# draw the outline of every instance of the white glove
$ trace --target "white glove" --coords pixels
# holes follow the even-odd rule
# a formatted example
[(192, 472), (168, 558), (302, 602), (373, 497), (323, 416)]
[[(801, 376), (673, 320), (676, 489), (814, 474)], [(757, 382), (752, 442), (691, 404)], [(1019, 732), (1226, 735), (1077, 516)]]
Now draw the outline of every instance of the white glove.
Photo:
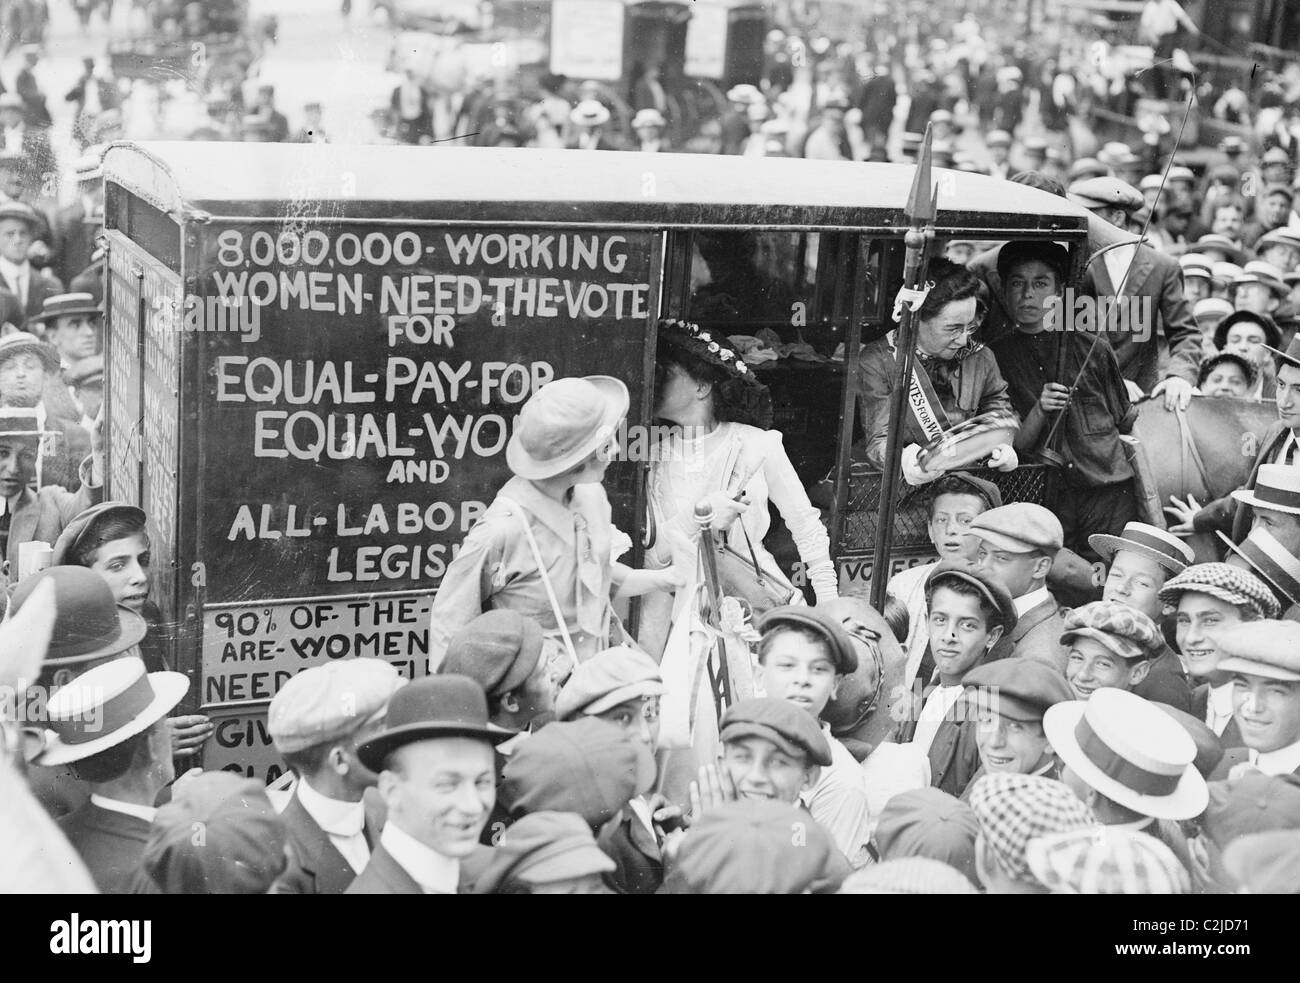
[(1015, 470), (1019, 463), (1018, 456), (1011, 444), (999, 444), (993, 450), (989, 459), (988, 466), (999, 471), (1008, 472)]
[(901, 455), (901, 465), (904, 479), (910, 485), (917, 486), (926, 484), (936, 479), (940, 475), (929, 472), (919, 465), (917, 459), (921, 449), (920, 445), (914, 443), (905, 446)]

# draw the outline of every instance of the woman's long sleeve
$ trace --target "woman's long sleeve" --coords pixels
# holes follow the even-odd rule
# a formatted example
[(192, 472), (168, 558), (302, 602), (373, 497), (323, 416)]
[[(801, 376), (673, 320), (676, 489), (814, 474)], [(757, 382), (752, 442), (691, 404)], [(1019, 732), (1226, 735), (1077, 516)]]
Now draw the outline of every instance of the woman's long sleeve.
[(831, 557), (829, 537), (817, 508), (810, 502), (805, 489), (784, 448), (780, 431), (769, 431), (762, 435), (767, 445), (763, 468), (770, 499), (777, 507), (795, 543), (819, 602), (837, 597), (838, 583)]

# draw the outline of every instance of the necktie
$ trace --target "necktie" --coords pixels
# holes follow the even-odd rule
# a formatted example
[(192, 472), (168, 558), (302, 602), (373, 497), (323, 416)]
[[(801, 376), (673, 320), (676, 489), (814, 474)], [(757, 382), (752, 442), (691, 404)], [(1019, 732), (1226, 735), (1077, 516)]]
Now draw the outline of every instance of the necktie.
[(25, 309), (27, 305), (28, 295), (28, 281), (26, 273), (20, 271), (17, 277), (16, 292), (21, 306)]

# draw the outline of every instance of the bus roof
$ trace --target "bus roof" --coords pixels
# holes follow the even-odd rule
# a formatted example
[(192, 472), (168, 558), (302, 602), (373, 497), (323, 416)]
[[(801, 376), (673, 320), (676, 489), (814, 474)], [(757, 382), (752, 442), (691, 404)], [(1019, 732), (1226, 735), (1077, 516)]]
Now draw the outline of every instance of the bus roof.
[[(220, 142), (117, 142), (105, 154), (105, 177), (177, 219), (196, 210), (214, 217), (321, 220), (382, 219), (467, 222), (716, 227), (736, 226), (900, 229), (915, 167), (903, 164), (832, 162), (716, 155), (558, 150)], [(1083, 235), (1088, 213), (1061, 197), (989, 176), (935, 169), (939, 190), (938, 233), (968, 237), (1014, 231)]]

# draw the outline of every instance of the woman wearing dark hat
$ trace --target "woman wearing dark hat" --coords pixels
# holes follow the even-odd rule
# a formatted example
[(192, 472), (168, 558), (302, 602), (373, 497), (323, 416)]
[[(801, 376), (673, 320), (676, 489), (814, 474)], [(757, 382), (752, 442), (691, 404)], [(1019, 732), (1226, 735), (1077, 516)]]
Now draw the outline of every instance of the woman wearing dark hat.
[[(975, 274), (943, 259), (930, 263), (931, 285), (917, 313), (915, 379), (926, 397), (923, 404), (904, 416), (903, 474), (910, 484), (924, 484), (940, 475), (920, 468), (916, 460), (921, 447), (943, 432), (979, 414), (997, 411), (1011, 413), (1011, 399), (993, 352), (973, 338), (986, 310), (983, 285)], [(889, 416), (898, 371), (894, 333), (863, 346), (860, 358), (862, 369), (858, 401), (866, 436), (865, 459), (877, 469), (883, 468)], [(1013, 470), (1019, 461), (1010, 443), (995, 447), (989, 465), (1003, 471)]]
[[(829, 538), (782, 444), (781, 434), (771, 429), (771, 397), (767, 389), (720, 335), (716, 338), (692, 323), (672, 320), (661, 322), (656, 363), (654, 416), (672, 427), (658, 446), (650, 474), (649, 505), (655, 537), (646, 560), (647, 568), (664, 569), (676, 563), (692, 570), (700, 528), (695, 518), (696, 504), (707, 499), (714, 513), (713, 530), (727, 534), (730, 544), (746, 553), (751, 543), (759, 566), (785, 580), (763, 542), (770, 525), (768, 502), (775, 503), (793, 538), (820, 601), (837, 596), (837, 579), (829, 553)], [(644, 601), (642, 643), (655, 655), (662, 651), (672, 610), (671, 595), (659, 592)]]
[[(97, 573), (109, 586), (116, 604), (143, 617), (147, 631), (139, 643), (140, 654), (151, 672), (169, 669), (166, 657), (168, 628), (159, 609), (148, 597), (151, 584), (151, 553), (145, 513), (137, 507), (120, 502), (104, 502), (83, 511), (68, 524), (54, 545), (51, 565), (85, 567)], [(213, 726), (207, 716), (195, 714), (172, 718), (174, 753), (178, 756), (193, 755), (212, 733)]]
[(1214, 339), (1217, 350), (1221, 353), (1234, 354), (1246, 360), (1256, 367), (1259, 377), (1253, 390), (1248, 394), (1251, 398), (1270, 399), (1275, 395), (1276, 368), (1267, 348), (1279, 349), (1281, 333), (1271, 315), (1239, 309), (1221, 321), (1215, 331)]
[(615, 587), (623, 597), (676, 585), (673, 573), (634, 571), (614, 560), (617, 545), (628, 540), (616, 532), (602, 481), (615, 445), (616, 431), (629, 410), (627, 386), (610, 376), (558, 379), (536, 392), (523, 407), (505, 455), (513, 474), (466, 538), (444, 576), (432, 606), (430, 668), (435, 671), (444, 658), (451, 636), (485, 610), (507, 607), (537, 621), (552, 641), (561, 644), (574, 661), (584, 661), (610, 645), (611, 634), (620, 633), (609, 602)]

